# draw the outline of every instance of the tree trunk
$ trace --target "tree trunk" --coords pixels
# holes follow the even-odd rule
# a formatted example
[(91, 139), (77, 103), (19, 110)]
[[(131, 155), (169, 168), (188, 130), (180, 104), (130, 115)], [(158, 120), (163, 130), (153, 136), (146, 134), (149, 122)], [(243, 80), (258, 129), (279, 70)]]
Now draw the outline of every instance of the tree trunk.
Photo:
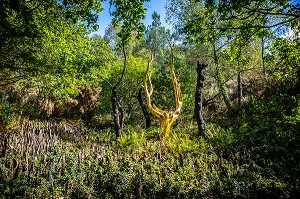
[(242, 87), (241, 76), (241, 72), (239, 72), (238, 75), (238, 107), (240, 111), (242, 108)]
[(204, 64), (199, 62), (197, 64), (197, 82), (195, 94), (195, 107), (194, 112), (195, 118), (197, 122), (198, 126), (198, 131), (200, 135), (205, 137), (205, 122), (202, 116), (202, 105), (203, 101), (202, 98), (202, 94), (204, 86), (204, 81), (205, 77), (204, 76), (204, 72), (207, 66), (207, 65)]
[(151, 116), (145, 103), (144, 102), (142, 92), (143, 89), (141, 87), (138, 93), (138, 97), (137, 95), (138, 100), (143, 112), (144, 116), (146, 120), (146, 128), (149, 128), (151, 124)]
[(266, 65), (265, 66), (264, 55), (264, 51), (265, 45), (264, 40), (264, 36), (262, 36), (261, 41), (261, 52), (262, 64), (263, 72), (265, 80), (267, 80)]
[(217, 71), (216, 78), (218, 87), (222, 96), (224, 102), (229, 112), (231, 109), (231, 103), (230, 98), (229, 98), (227, 89), (224, 84), (225, 82), (224, 78), (222, 74), (218, 68)]
[(113, 85), (107, 80), (105, 80), (110, 86), (112, 90), (112, 107), (113, 111), (114, 125), (116, 134), (116, 138), (120, 137), (122, 133), (124, 124), (124, 112), (123, 108), (121, 104), (121, 98), (117, 93), (117, 88), (123, 79), (126, 69), (127, 61), (127, 57), (126, 52), (124, 47), (123, 45), (122, 51), (123, 49), (124, 59), (124, 64), (122, 73), (120, 77), (115, 85)]
[(300, 69), (299, 66), (296, 74), (297, 74), (297, 78), (296, 89), (298, 87), (299, 89), (300, 85)]
[(116, 134), (116, 138), (120, 137), (122, 133), (124, 124), (124, 111), (121, 105), (121, 98), (122, 97), (118, 96), (117, 91), (114, 87), (112, 90), (112, 105), (114, 121), (114, 125)]
[(229, 111), (231, 110), (231, 103), (228, 94), (227, 90), (224, 85), (225, 81), (223, 76), (219, 68), (218, 58), (217, 54), (216, 45), (217, 44), (213, 43), (213, 50), (214, 60), (216, 67), (217, 71), (216, 76), (217, 84), (223, 99), (226, 106)]

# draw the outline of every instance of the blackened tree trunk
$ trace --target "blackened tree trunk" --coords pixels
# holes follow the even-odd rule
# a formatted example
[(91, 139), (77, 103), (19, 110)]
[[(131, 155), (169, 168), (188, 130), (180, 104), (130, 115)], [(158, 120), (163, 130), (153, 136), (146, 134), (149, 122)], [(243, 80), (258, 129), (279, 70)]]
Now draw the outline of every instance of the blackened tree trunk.
[(123, 49), (124, 59), (124, 64), (122, 74), (121, 76), (115, 85), (113, 85), (109, 82), (106, 79), (106, 81), (110, 86), (112, 90), (112, 107), (113, 111), (114, 125), (116, 134), (116, 138), (120, 137), (122, 133), (124, 125), (124, 111), (121, 104), (121, 98), (122, 97), (118, 96), (117, 89), (123, 78), (125, 73), (127, 62), (127, 58), (124, 46), (123, 45), (122, 51)]
[(146, 128), (149, 128), (151, 124), (151, 117), (150, 112), (149, 112), (147, 107), (143, 99), (142, 90), (143, 90), (141, 87), (138, 93), (138, 97), (137, 95), (138, 100), (143, 112), (144, 116), (146, 120)]
[(204, 76), (204, 72), (207, 66), (208, 65), (198, 62), (197, 65), (197, 74), (198, 74), (197, 78), (197, 82), (195, 94), (195, 104), (194, 115), (198, 125), (198, 131), (200, 135), (205, 137), (205, 131), (206, 127), (205, 126), (205, 122), (202, 115), (202, 106), (203, 102), (202, 98), (202, 94), (204, 86), (204, 81), (205, 77)]
[(121, 103), (121, 97), (117, 95), (117, 90), (113, 88), (112, 91), (112, 104), (113, 112), (114, 124), (116, 135), (117, 138), (121, 136), (123, 130), (124, 124), (124, 112)]

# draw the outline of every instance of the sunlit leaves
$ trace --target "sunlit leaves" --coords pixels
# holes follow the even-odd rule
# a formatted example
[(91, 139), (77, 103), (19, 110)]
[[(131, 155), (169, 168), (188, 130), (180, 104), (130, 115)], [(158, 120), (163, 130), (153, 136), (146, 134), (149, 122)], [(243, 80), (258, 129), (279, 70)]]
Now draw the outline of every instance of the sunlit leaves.
[(107, 68), (110, 62), (114, 57), (113, 53), (108, 45), (101, 37), (96, 37), (88, 38), (86, 30), (83, 26), (79, 25), (75, 26), (69, 23), (59, 20), (51, 27), (45, 28), (40, 43), (36, 48), (37, 64), (41, 65), (38, 75), (32, 77), (37, 84), (46, 92), (52, 93), (54, 95), (58, 98), (66, 99), (70, 95), (77, 95), (83, 85), (87, 86), (90, 85), (98, 85), (108, 75)]
[(11, 1), (5, 0), (1, 1), (0, 8), (0, 16), (1, 20), (0, 27), (0, 39), (6, 39), (16, 37), (31, 37), (35, 38), (41, 35), (40, 29), (38, 26), (40, 25), (39, 21), (43, 21), (50, 27), (52, 22), (58, 19), (66, 20), (73, 23), (82, 23), (85, 27), (90, 29), (97, 28), (96, 23), (98, 18), (98, 14), (102, 11), (101, 1), (95, 0), (78, 1), (70, 0), (48, 0), (40, 1), (34, 0), (30, 1), (24, 0), (17, 0)]
[(70, 20), (75, 23), (79, 21), (84, 22), (86, 23), (87, 27), (89, 27), (95, 31), (98, 27), (96, 24), (98, 18), (98, 14), (103, 10), (101, 3), (105, 0), (83, 0), (79, 1), (75, 0), (61, 0), (61, 3), (63, 7), (62, 11), (66, 19)]
[(131, 37), (131, 33), (135, 31), (141, 35), (145, 28), (143, 24), (142, 24), (140, 20), (145, 19), (146, 9), (143, 3), (148, 1), (150, 0), (136, 0), (132, 1), (124, 0), (110, 0), (110, 5), (114, 6), (114, 10), (115, 9), (112, 13), (113, 18), (112, 23), (115, 27), (121, 26), (121, 31), (116, 34), (121, 38), (121, 44), (122, 46), (127, 45)]
[(274, 69), (273, 69), (276, 76), (283, 81), (290, 81), (295, 79), (298, 83), (299, 85), (300, 79), (300, 59), (299, 42), (299, 38), (295, 39), (296, 40), (291, 40), (280, 38), (279, 38), (275, 40), (275, 41), (272, 45), (270, 49), (271, 49), (271, 53), (269, 56), (269, 62), (274, 62)]

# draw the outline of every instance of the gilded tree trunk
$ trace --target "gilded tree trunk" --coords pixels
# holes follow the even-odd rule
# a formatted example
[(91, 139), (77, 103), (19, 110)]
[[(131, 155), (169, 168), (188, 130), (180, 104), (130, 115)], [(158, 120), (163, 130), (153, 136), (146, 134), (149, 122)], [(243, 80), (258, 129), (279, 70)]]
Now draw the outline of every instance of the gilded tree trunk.
[(144, 91), (146, 95), (146, 99), (147, 105), (152, 115), (159, 119), (161, 128), (163, 128), (165, 132), (164, 139), (166, 139), (169, 137), (171, 125), (173, 124), (178, 117), (181, 111), (182, 105), (182, 95), (180, 87), (180, 84), (178, 83), (178, 79), (175, 74), (174, 68), (174, 64), (173, 47), (170, 43), (171, 52), (170, 55), (170, 74), (171, 76), (174, 89), (174, 94), (176, 106), (176, 108), (174, 111), (170, 111), (162, 110), (158, 108), (153, 104), (151, 102), (151, 96), (153, 92), (153, 87), (151, 81), (151, 72), (149, 75), (149, 69), (151, 64), (153, 60), (153, 55), (151, 55), (151, 61), (148, 62), (148, 66), (144, 77), (143, 87), (144, 85)]

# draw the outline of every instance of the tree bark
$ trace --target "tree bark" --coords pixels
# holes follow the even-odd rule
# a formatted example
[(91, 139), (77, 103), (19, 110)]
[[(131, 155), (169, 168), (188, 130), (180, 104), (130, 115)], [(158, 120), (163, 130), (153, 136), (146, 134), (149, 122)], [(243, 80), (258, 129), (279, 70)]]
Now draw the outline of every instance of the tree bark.
[(118, 97), (117, 88), (123, 79), (126, 69), (127, 61), (127, 57), (126, 52), (124, 47), (123, 45), (122, 51), (123, 49), (124, 59), (124, 64), (122, 73), (120, 77), (115, 85), (113, 85), (108, 81), (106, 79), (106, 81), (110, 86), (112, 90), (112, 107), (113, 111), (114, 125), (116, 134), (116, 138), (120, 137), (122, 133), (124, 125), (124, 112), (123, 108), (121, 104), (121, 98), (119, 95)]
[(262, 62), (263, 72), (265, 80), (266, 80), (267, 76), (266, 72), (266, 68), (264, 58), (264, 51), (265, 45), (264, 40), (264, 36), (262, 36), (261, 41), (261, 54)]
[(198, 62), (197, 65), (197, 82), (195, 94), (195, 104), (194, 115), (198, 125), (198, 131), (200, 135), (205, 137), (205, 128), (206, 130), (205, 122), (202, 115), (202, 106), (203, 102), (202, 98), (202, 94), (204, 86), (204, 81), (205, 79), (204, 72), (207, 66), (208, 65)]
[(150, 112), (149, 112), (147, 107), (145, 103), (144, 102), (142, 92), (143, 89), (141, 87), (138, 93), (138, 97), (137, 95), (138, 100), (143, 112), (144, 116), (146, 120), (146, 128), (149, 128), (151, 124), (151, 117)]
[(298, 87), (299, 89), (300, 85), (300, 69), (299, 66), (296, 74), (297, 74), (297, 78), (296, 89)]
[(239, 112), (242, 108), (242, 87), (241, 76), (241, 72), (239, 72), (238, 75), (238, 104)]
[(114, 121), (114, 124), (116, 135), (117, 138), (121, 136), (123, 130), (124, 124), (124, 111), (121, 105), (121, 98), (122, 97), (118, 96), (117, 91), (114, 87), (112, 90), (112, 105)]

